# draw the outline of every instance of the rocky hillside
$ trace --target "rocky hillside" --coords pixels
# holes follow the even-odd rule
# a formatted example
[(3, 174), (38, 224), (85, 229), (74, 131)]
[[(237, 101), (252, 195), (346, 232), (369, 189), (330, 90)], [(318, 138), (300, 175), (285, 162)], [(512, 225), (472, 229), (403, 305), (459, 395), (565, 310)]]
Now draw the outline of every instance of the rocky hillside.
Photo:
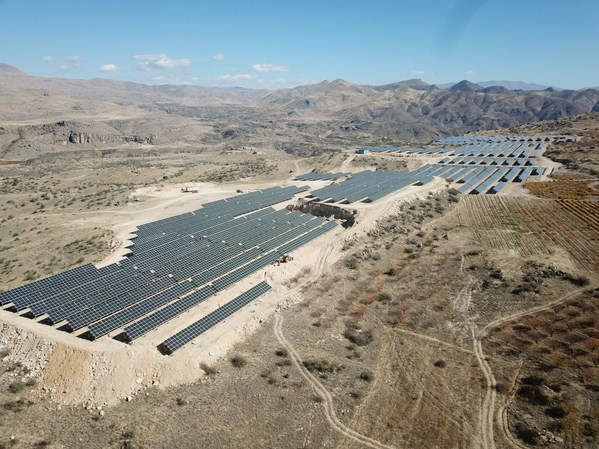
[(81, 80), (49, 79), (30, 76), (6, 64), (0, 64), (0, 159), (28, 158), (60, 147), (82, 145), (95, 148), (131, 142), (151, 145), (203, 143), (212, 145), (222, 141), (223, 136), (232, 144), (250, 144), (258, 142), (277, 148), (299, 145), (357, 144), (385, 137), (394, 140), (425, 142), (447, 135), (457, 135), (470, 131), (512, 127), (541, 120), (556, 119), (599, 110), (599, 90), (589, 89), (576, 91), (547, 89), (536, 91), (511, 90), (500, 86), (482, 86), (465, 80), (447, 88), (440, 88), (420, 80), (408, 80), (381, 86), (363, 86), (342, 80), (328, 81), (288, 89), (264, 90), (209, 88), (190, 86), (154, 86), (104, 79)]

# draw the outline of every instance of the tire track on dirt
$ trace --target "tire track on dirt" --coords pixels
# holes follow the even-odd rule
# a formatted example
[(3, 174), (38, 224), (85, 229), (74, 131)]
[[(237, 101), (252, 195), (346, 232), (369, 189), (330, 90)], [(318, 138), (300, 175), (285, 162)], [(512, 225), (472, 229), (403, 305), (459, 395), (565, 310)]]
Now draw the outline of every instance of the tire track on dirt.
[[(482, 341), (488, 334), (490, 330), (507, 322), (513, 321), (528, 315), (545, 311), (563, 302), (573, 298), (589, 288), (589, 286), (569, 292), (558, 299), (547, 304), (535, 307), (508, 315), (497, 319), (489, 323), (479, 331), (477, 326), (469, 317), (468, 320), (471, 330), (476, 358), (485, 378), (487, 385), (485, 397), (481, 409), (481, 430), (483, 441), (483, 447), (486, 449), (495, 449), (494, 432), (496, 389), (497, 383), (492, 370), (486, 360), (482, 345)], [(509, 430), (504, 412), (506, 411), (502, 409), (499, 418), (500, 428), (505, 432), (505, 436), (507, 440), (514, 444), (514, 439)]]
[(351, 163), (356, 156), (354, 155), (356, 154), (351, 154), (353, 155), (349, 155), (341, 164), (339, 169), (341, 172), (345, 172), (348, 170)]
[(470, 316), (469, 311), (471, 303), (471, 296), (472, 286), (476, 280), (470, 275), (467, 276), (464, 269), (465, 263), (465, 258), (462, 253), (460, 267), (460, 272), (466, 279), (465, 285), (453, 301), (453, 306), (455, 310), (461, 313), (469, 327), (473, 342), (474, 355), (485, 378), (487, 386), (479, 414), (479, 421), (481, 440), (481, 447), (484, 449), (495, 449), (494, 436), (494, 411), (496, 395), (495, 385), (496, 383), (493, 373), (490, 367), (486, 362), (482, 348), (480, 333), (476, 324)]
[(528, 309), (500, 318), (489, 323), (479, 332), (479, 337), (483, 338), (488, 335), (490, 330), (503, 324), (523, 317), (531, 314), (545, 311), (561, 303), (574, 298), (586, 290), (596, 288), (595, 284), (590, 284), (586, 286), (572, 291), (549, 303)]
[(494, 434), (494, 416), (496, 396), (496, 380), (490, 367), (485, 358), (482, 346), (480, 334), (476, 325), (473, 321), (469, 320), (473, 341), (475, 356), (484, 375), (487, 385), (485, 396), (481, 408), (480, 420), (481, 426), (482, 441), (484, 449), (495, 449)]
[(282, 330), (283, 317), (278, 314), (275, 318), (274, 332), (276, 337), (281, 345), (287, 350), (293, 363), (300, 373), (313, 389), (323, 400), (323, 406), (326, 418), (330, 425), (337, 431), (346, 437), (354, 441), (375, 449), (390, 449), (392, 448), (357, 432), (346, 426), (340, 421), (335, 412), (333, 398), (329, 391), (303, 366), (301, 358), (294, 348), (285, 337)]

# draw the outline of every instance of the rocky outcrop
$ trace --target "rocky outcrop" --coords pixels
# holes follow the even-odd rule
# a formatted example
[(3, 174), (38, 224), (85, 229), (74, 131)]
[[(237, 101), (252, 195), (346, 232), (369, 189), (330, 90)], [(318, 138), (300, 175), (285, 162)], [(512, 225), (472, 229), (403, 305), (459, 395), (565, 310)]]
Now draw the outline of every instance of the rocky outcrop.
[(342, 220), (345, 227), (350, 227), (355, 223), (357, 212), (356, 210), (351, 210), (335, 205), (322, 203), (315, 201), (308, 201), (301, 198), (296, 205), (291, 205), (287, 208), (290, 210), (299, 210), (302, 212), (307, 213), (319, 217), (332, 217), (338, 220)]
[(79, 144), (86, 143), (92, 143), (92, 135), (88, 133), (76, 133), (72, 131), (71, 131), (69, 136), (68, 139), (69, 143), (75, 143)]

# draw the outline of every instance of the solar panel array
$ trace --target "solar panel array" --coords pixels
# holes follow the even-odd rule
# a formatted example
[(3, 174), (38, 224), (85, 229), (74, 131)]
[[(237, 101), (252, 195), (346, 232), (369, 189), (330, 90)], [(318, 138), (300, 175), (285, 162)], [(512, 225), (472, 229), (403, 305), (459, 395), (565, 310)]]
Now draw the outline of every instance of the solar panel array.
[(514, 135), (510, 136), (488, 135), (477, 135), (475, 136), (469, 136), (447, 137), (436, 142), (437, 145), (462, 145), (482, 143), (500, 143), (509, 141), (514, 142), (548, 142), (552, 140), (553, 136), (538, 135), (534, 136), (530, 136)]
[(277, 259), (335, 227), (336, 223), (296, 211), (276, 210), (268, 206), (293, 198), (295, 194), (306, 191), (307, 187), (272, 188), (240, 195), (209, 203), (194, 211), (139, 226), (133, 241), (132, 256), (119, 262), (99, 269), (89, 264), (4, 292), (0, 292), (0, 305), (7, 305), (8, 309), (72, 332), (82, 330), (80, 334), (92, 340), (120, 330), (119, 339), (132, 341), (273, 262)]
[(359, 152), (365, 153), (367, 152), (390, 153), (398, 153), (415, 154), (432, 155), (446, 152), (445, 148), (428, 147), (430, 148), (401, 147), (388, 146), (364, 146), (359, 149)]
[(352, 174), (350, 178), (337, 184), (333, 184), (311, 192), (311, 195), (323, 201), (333, 202), (350, 203), (358, 201), (371, 202), (379, 199), (393, 192), (410, 185), (424, 185), (431, 181), (433, 177), (427, 174), (424, 170), (419, 169), (414, 171), (405, 170), (397, 171), (388, 171), (384, 170), (370, 171), (364, 171)]
[(159, 345), (159, 349), (166, 354), (171, 354), (173, 353), (230, 316), (262, 295), (272, 288), (265, 281), (260, 283), (225, 304), (164, 341)]
[(311, 172), (305, 174), (299, 175), (294, 178), (297, 180), (307, 181), (322, 180), (334, 180), (342, 178), (348, 175), (347, 173), (339, 172), (333, 173), (329, 173)]
[(423, 175), (443, 177), (447, 181), (459, 184), (457, 188), (461, 193), (476, 194), (495, 194), (500, 192), (509, 182), (523, 183), (531, 176), (538, 176), (543, 174), (545, 169), (538, 164), (538, 158), (552, 139), (546, 136), (466, 136), (443, 139), (436, 143), (441, 146), (422, 149), (406, 147), (366, 147), (373, 151), (381, 151), (413, 154), (446, 155), (443, 159), (436, 163), (423, 165), (419, 170)]

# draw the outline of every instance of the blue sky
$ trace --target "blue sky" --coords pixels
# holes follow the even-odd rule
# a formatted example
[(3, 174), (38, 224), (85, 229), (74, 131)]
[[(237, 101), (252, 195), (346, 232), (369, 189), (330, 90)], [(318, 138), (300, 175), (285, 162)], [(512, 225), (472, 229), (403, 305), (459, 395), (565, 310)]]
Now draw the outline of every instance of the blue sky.
[(197, 1), (109, 0), (0, 0), (0, 61), (17, 67), (32, 75), (86, 79), (100, 77), (155, 84), (193, 84), (209, 86), (285, 87), (341, 78), (360, 84), (383, 84), (418, 77), (430, 83), (442, 83), (463, 80), (520, 80), (567, 88), (579, 88), (599, 85), (599, 0), (372, 0), (368, 1), (308, 0), (247, 0)]

